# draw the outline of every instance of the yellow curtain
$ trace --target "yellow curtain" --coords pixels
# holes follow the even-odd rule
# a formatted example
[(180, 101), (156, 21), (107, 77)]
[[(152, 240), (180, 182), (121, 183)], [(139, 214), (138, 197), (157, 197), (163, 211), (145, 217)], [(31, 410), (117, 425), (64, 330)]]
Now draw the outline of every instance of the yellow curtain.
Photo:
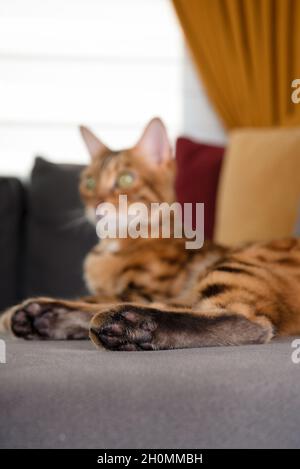
[(209, 97), (227, 127), (289, 125), (300, 124), (300, 104), (294, 104), (291, 99), (292, 92), (291, 81), (300, 77), (300, 0), (173, 0), (174, 5), (193, 57)]

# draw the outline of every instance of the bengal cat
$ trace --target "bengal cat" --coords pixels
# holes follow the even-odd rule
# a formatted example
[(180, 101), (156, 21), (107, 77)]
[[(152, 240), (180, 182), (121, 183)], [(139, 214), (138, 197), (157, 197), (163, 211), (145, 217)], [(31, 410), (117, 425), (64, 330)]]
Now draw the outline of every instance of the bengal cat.
[[(18, 337), (29, 339), (81, 339), (90, 337), (97, 346), (119, 351), (134, 351), (170, 349), (209, 346), (266, 343), (275, 335), (292, 335), (300, 332), (300, 242), (294, 238), (255, 243), (233, 249), (228, 249), (208, 242), (199, 250), (186, 250), (185, 240), (174, 238), (168, 239), (105, 239), (93, 248), (86, 258), (84, 265), (84, 276), (92, 296), (78, 301), (68, 301), (45, 298), (30, 299), (4, 313), (1, 319), (1, 329), (8, 329)], [(160, 119), (153, 119), (148, 125), (138, 143), (132, 149), (115, 152), (108, 148), (86, 128), (81, 128), (81, 133), (91, 155), (91, 163), (81, 174), (80, 191), (88, 215), (95, 223), (95, 208), (100, 202), (108, 201), (116, 206), (119, 194), (127, 194), (129, 203), (141, 201), (148, 205), (152, 202), (174, 202), (175, 164), (165, 128)]]

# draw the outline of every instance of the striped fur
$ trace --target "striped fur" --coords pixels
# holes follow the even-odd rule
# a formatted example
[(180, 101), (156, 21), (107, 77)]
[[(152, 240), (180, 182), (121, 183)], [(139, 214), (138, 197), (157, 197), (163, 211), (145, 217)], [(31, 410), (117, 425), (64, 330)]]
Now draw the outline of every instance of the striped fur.
[[(88, 327), (90, 323), (90, 336), (95, 345), (113, 350), (150, 350), (218, 345), (232, 345), (267, 342), (275, 335), (300, 334), (300, 242), (297, 238), (253, 243), (232, 250), (207, 242), (201, 250), (185, 250), (185, 239), (129, 239), (105, 240), (93, 248), (84, 263), (85, 280), (93, 296), (76, 302), (48, 299), (31, 299), (7, 312), (2, 318), (0, 327), (12, 330), (18, 336), (28, 338), (88, 338)], [(142, 201), (146, 203), (166, 201), (170, 203), (174, 200), (173, 185), (175, 168), (171, 153), (158, 163), (149, 161), (143, 153), (143, 145), (138, 145), (130, 150), (112, 152), (99, 141), (99, 152), (93, 156), (90, 166), (83, 171), (79, 190), (88, 210), (92, 210), (103, 200), (116, 204), (119, 193), (126, 193), (130, 202)], [(125, 191), (118, 189), (116, 183), (118, 175), (129, 170), (134, 176), (134, 185)], [(87, 188), (86, 179), (92, 177), (97, 183), (93, 191)], [(156, 120), (156, 126), (160, 127), (160, 132), (165, 133), (163, 125)]]

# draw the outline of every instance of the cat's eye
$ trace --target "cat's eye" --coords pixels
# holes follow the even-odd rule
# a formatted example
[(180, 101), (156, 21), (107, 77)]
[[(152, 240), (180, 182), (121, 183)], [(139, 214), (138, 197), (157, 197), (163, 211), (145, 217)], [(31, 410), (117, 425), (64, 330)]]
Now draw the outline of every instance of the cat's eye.
[(117, 186), (122, 189), (126, 189), (132, 186), (132, 185), (134, 181), (134, 175), (130, 172), (124, 172), (120, 174), (117, 180)]
[(90, 190), (91, 191), (95, 189), (96, 183), (95, 179), (92, 177), (87, 177), (85, 183), (86, 189)]

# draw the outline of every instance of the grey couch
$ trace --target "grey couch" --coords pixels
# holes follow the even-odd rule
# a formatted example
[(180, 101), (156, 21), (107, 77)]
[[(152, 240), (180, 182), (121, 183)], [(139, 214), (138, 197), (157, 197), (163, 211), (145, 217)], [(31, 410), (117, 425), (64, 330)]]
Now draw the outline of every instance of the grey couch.
[(79, 198), (78, 187), (79, 176), (82, 167), (78, 165), (53, 164), (38, 156), (35, 162), (30, 179), (25, 185), (15, 178), (0, 177), (0, 311), (24, 298), (37, 295), (42, 295), (69, 298), (81, 296), (87, 293), (82, 277), (82, 263), (86, 254), (97, 241), (97, 237), (94, 229), (83, 217), (83, 208)]
[(291, 361), (291, 339), (276, 341), (268, 345), (210, 348), (155, 352), (114, 352), (98, 351), (87, 341), (53, 342), (28, 342), (16, 340), (7, 340), (7, 364), (0, 364), (0, 448), (249, 448), (300, 448), (300, 366)]
[[(0, 448), (229, 448), (270, 447), (275, 448), (300, 447), (300, 366), (292, 363), (291, 339), (275, 341), (269, 345), (211, 348), (157, 352), (112, 352), (98, 351), (87, 341), (53, 342), (27, 342), (6, 337), (7, 364), (0, 364)], [(30, 295), (49, 295), (65, 297), (79, 296), (86, 292), (81, 277), (81, 266), (84, 255), (96, 241), (95, 233), (89, 225), (72, 223), (75, 213), (78, 218), (83, 211), (76, 191), (80, 168), (52, 164), (38, 158), (30, 182), (25, 188), (15, 179), (0, 179), (0, 310)]]

